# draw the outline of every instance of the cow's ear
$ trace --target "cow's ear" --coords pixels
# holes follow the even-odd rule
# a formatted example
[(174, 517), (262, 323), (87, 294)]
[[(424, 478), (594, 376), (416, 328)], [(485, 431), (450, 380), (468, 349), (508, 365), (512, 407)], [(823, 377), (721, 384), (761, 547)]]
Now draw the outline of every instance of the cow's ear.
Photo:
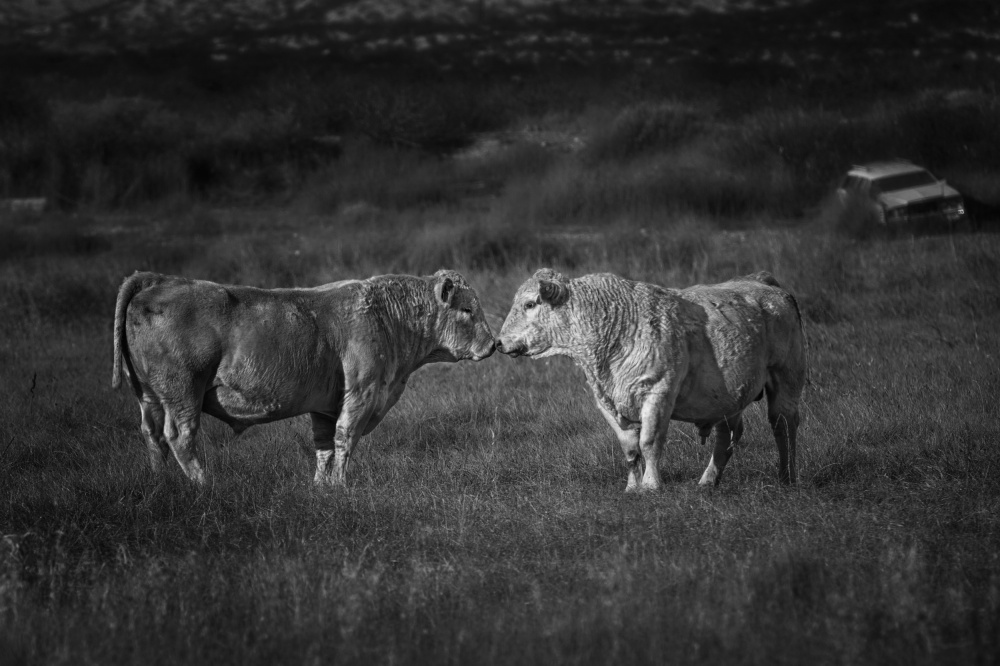
[(450, 277), (445, 277), (439, 280), (435, 286), (435, 290), (437, 297), (443, 304), (450, 305), (455, 292), (455, 283)]
[(569, 288), (565, 283), (561, 282), (546, 280), (539, 280), (539, 294), (543, 302), (549, 303), (552, 307), (557, 307), (565, 303), (569, 297)]

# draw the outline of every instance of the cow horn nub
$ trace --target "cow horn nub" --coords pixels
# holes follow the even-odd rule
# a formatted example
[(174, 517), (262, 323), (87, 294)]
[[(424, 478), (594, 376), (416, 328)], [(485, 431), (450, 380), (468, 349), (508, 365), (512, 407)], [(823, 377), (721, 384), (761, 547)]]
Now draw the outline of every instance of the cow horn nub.
[(543, 279), (539, 281), (539, 294), (544, 302), (548, 303), (554, 307), (557, 307), (565, 303), (569, 297), (569, 288), (565, 283), (552, 281)]

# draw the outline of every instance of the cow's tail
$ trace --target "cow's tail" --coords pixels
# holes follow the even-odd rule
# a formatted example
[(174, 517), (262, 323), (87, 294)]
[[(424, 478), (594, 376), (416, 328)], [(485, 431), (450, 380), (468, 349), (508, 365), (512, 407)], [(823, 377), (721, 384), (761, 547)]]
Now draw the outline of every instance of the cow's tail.
[(146, 272), (136, 272), (124, 281), (118, 293), (115, 312), (113, 338), (114, 350), (112, 388), (119, 389), (121, 385), (124, 355), (128, 353), (128, 344), (126, 339), (124, 322), (127, 309), (132, 298), (145, 288), (159, 281), (160, 276)]

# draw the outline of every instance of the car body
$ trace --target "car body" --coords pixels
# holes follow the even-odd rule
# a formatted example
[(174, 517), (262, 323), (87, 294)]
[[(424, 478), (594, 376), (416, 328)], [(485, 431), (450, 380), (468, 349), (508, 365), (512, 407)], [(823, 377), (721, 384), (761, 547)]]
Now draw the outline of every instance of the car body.
[(837, 191), (840, 202), (845, 205), (854, 197), (870, 206), (878, 221), (885, 226), (898, 228), (919, 223), (940, 223), (955, 224), (965, 219), (965, 207), (962, 195), (956, 190), (924, 168), (906, 160), (893, 160), (853, 166), (844, 177)]

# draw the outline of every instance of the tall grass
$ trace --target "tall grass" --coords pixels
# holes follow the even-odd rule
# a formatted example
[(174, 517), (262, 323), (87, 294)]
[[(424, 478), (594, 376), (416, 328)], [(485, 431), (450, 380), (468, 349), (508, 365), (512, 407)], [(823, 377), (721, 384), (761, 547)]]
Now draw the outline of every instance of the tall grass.
[[(996, 438), (997, 377), (985, 359), (997, 353), (1000, 294), (991, 279), (1000, 249), (991, 235), (865, 241), (792, 229), (718, 232), (694, 219), (663, 229), (629, 228), (603, 235), (491, 228), (489, 216), (467, 211), (479, 233), (461, 225), (462, 212), (439, 210), (382, 214), (369, 228), (336, 227), (329, 217), (276, 212), (248, 214), (195, 211), (156, 227), (142, 216), (96, 218), (78, 229), (58, 215), (2, 222), (16, 249), (2, 264), (0, 417), (0, 608), (3, 654), (20, 663), (116, 662), (133, 663), (371, 663), (600, 663), (617, 662), (850, 663), (992, 661), (1000, 649), (1000, 582), (992, 564), (999, 542), (991, 444)], [(267, 286), (303, 284), (394, 269), (426, 273), (447, 264), (465, 272), (497, 325), (519, 283), (543, 262), (574, 274), (603, 269), (675, 286), (768, 268), (797, 292), (806, 320), (812, 379), (804, 399), (798, 488), (777, 487), (775, 448), (761, 409), (749, 409), (747, 433), (721, 488), (705, 494), (694, 484), (709, 455), (684, 423), (671, 426), (664, 468), (669, 487), (659, 496), (625, 496), (623, 458), (572, 363), (503, 359), (421, 369), (386, 422), (362, 441), (346, 493), (313, 490), (309, 426), (303, 418), (255, 428), (237, 438), (207, 417), (201, 443), (213, 483), (203, 491), (189, 485), (172, 462), (164, 479), (148, 472), (134, 400), (105, 388), (111, 346), (109, 320), (118, 280), (136, 267)], [(48, 244), (58, 234), (115, 242)], [(199, 235), (176, 234), (175, 228), (204, 229)]]
[[(558, 77), (394, 88), (398, 80), (300, 74), (244, 79), (208, 68), (196, 75), (69, 86), (58, 95), (41, 80), (0, 92), (0, 195), (49, 195), (71, 212), (0, 214), (0, 497), (0, 652), (13, 663), (747, 663), (992, 663), (1000, 652), (1000, 535), (992, 444), (997, 438), (1000, 244), (992, 234), (882, 238), (811, 212), (849, 163), (890, 154), (916, 158), (995, 203), (995, 92), (907, 93), (834, 105), (796, 99), (770, 109), (769, 97), (698, 89), (684, 102), (673, 85), (644, 86), (637, 79), (597, 87)], [(769, 269), (799, 297), (809, 347), (810, 381), (802, 405), (798, 487), (777, 486), (775, 447), (762, 409), (748, 409), (746, 435), (721, 487), (704, 493), (694, 485), (709, 456), (685, 423), (670, 427), (661, 495), (624, 496), (624, 459), (575, 367), (564, 359), (488, 361), (423, 367), (380, 427), (362, 440), (345, 492), (313, 489), (311, 435), (304, 417), (254, 428), (237, 437), (207, 416), (200, 438), (212, 484), (194, 489), (171, 461), (162, 479), (149, 473), (134, 398), (107, 391), (113, 301), (122, 278), (137, 268), (262, 287), (303, 286), (390, 272), (428, 274), (444, 266), (461, 270), (477, 289), (496, 332), (519, 284), (541, 265), (574, 275), (605, 270), (675, 288)]]

